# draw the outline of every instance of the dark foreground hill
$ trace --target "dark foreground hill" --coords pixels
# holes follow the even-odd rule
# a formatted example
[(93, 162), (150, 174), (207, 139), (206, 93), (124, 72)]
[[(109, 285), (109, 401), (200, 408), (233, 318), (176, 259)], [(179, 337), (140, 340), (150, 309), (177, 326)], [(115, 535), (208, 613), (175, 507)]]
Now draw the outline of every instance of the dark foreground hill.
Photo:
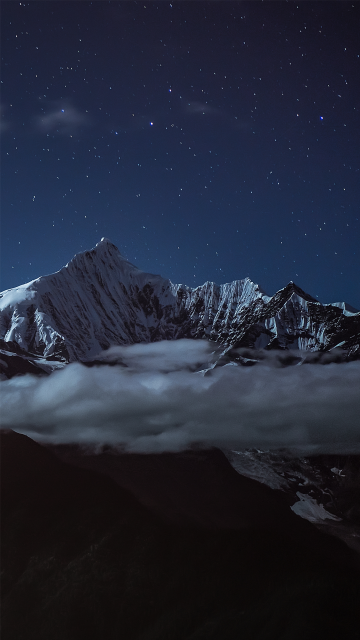
[[(23, 435), (7, 432), (1, 434), (2, 514), (2, 634), (3, 640), (198, 640), (277, 640), (358, 638), (360, 626), (360, 574), (356, 555), (340, 541), (321, 533), (291, 512), (283, 495), (236, 473), (220, 451), (189, 452), (159, 456), (113, 456), (112, 464), (117, 470), (116, 480), (97, 471), (66, 464), (50, 451)], [(156, 489), (169, 477), (169, 493)], [(143, 504), (125, 487), (132, 485), (133, 492), (143, 496)]]

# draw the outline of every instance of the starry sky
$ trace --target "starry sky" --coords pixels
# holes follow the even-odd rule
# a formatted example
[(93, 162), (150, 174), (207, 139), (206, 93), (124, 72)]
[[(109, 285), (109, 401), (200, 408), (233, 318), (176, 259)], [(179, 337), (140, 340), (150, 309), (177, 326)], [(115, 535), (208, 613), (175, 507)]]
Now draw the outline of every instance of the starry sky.
[(360, 123), (360, 2), (164, 1), (34, 1), (26, 2), (2, 1), (1, 100), (2, 170), (2, 290), (61, 269), (77, 252), (92, 248), (104, 235), (117, 245), (124, 256), (142, 269), (194, 287), (210, 279), (220, 284), (249, 276), (271, 296), (291, 280), (322, 302), (345, 301), (360, 309)]

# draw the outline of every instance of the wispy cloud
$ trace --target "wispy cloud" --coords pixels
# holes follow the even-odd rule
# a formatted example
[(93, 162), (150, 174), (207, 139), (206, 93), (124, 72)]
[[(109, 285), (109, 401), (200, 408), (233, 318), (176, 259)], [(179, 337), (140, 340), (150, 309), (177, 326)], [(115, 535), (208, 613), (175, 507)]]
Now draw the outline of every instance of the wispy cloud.
[(88, 368), (76, 362), (46, 378), (24, 376), (2, 382), (1, 397), (3, 427), (10, 427), (40, 441), (55, 443), (86, 443), (119, 445), (130, 451), (177, 451), (196, 444), (238, 449), (249, 447), (268, 448), (295, 447), (314, 452), (330, 452), (349, 451), (360, 453), (360, 362), (321, 365), (315, 364), (279, 368), (277, 361), (267, 360), (253, 367), (238, 367), (231, 365), (214, 369), (207, 376), (192, 370), (211, 360), (211, 345), (203, 341), (185, 340), (116, 348), (107, 353), (113, 364)]
[(44, 107), (43, 113), (35, 117), (34, 123), (37, 130), (46, 133), (57, 133), (67, 135), (76, 133), (80, 127), (91, 126), (91, 120), (87, 113), (77, 108), (68, 100), (59, 100)]
[(224, 114), (221, 110), (199, 101), (191, 101), (186, 103), (185, 110), (187, 113), (198, 114), (218, 115), (220, 116)]
[(183, 111), (189, 116), (209, 116), (213, 117), (214, 121), (221, 122), (231, 127), (231, 128), (244, 131), (250, 129), (250, 122), (228, 112), (227, 110), (211, 106), (205, 102), (197, 101), (184, 101)]

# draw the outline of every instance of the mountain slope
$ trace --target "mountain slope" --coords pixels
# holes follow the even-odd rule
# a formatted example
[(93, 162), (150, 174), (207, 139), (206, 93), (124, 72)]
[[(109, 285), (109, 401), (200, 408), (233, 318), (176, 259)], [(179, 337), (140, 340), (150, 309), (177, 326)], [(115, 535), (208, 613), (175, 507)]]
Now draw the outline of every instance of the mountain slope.
[[(317, 639), (356, 638), (359, 627), (359, 599), (360, 579), (355, 556), (343, 543), (320, 533), (304, 520), (297, 520), (278, 493), (235, 473), (221, 453), (216, 450), (154, 456), (111, 455), (112, 469), (118, 472), (116, 482), (96, 469), (81, 468), (64, 463), (51, 452), (25, 436), (11, 432), (1, 433), (2, 533), (2, 640), (64, 640), (97, 639), (156, 640), (217, 640), (300, 638)], [(171, 487), (170, 504), (183, 521), (165, 520), (158, 511), (169, 478)], [(195, 486), (195, 499), (207, 502), (194, 522), (192, 492)], [(149, 494), (154, 506), (141, 504)], [(137, 497), (126, 489), (130, 483), (136, 491)]]
[(7, 344), (8, 352), (13, 350), (7, 343), (12, 342), (33, 355), (49, 357), (65, 362), (90, 359), (111, 345), (188, 338), (207, 338), (224, 345), (225, 350), (235, 347), (328, 350), (340, 345), (350, 357), (357, 356), (360, 348), (360, 313), (348, 309), (345, 304), (322, 305), (292, 282), (271, 297), (266, 296), (249, 278), (222, 285), (208, 282), (197, 288), (173, 284), (170, 280), (140, 270), (125, 259), (110, 241), (103, 238), (94, 249), (78, 254), (61, 270), (0, 294), (0, 336)]

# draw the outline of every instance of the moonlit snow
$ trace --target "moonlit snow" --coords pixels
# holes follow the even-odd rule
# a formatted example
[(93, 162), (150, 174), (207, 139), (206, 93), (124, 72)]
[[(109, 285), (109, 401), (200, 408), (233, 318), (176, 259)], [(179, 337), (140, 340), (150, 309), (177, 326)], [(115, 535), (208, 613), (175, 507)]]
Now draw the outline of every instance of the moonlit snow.
[(299, 499), (293, 506), (291, 506), (292, 511), (301, 517), (315, 523), (320, 523), (326, 519), (335, 521), (339, 522), (343, 519), (332, 514), (325, 510), (322, 504), (318, 504), (316, 500), (308, 495), (300, 492), (295, 493)]

